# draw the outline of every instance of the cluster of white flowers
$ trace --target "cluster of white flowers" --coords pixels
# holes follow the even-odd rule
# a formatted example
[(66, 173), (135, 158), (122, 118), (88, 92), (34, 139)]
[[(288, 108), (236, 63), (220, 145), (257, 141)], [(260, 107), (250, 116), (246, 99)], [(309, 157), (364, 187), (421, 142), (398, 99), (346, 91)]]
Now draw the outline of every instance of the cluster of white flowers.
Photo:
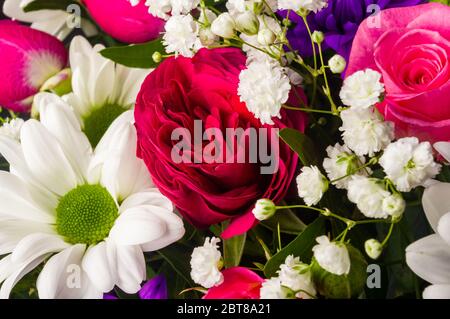
[(223, 282), (223, 275), (220, 271), (222, 267), (222, 258), (221, 253), (218, 248), (218, 244), (221, 240), (212, 236), (212, 238), (206, 238), (203, 246), (197, 247), (194, 250), (192, 254), (190, 263), (191, 267), (191, 277), (195, 283), (199, 284), (206, 288), (210, 288), (214, 286), (219, 285)]
[(12, 119), (0, 126), (0, 135), (6, 136), (11, 138), (15, 140), (19, 140), (20, 138), (20, 132), (21, 128), (24, 123), (24, 121), (20, 118), (14, 118), (16, 119)]
[(165, 45), (167, 53), (175, 53), (176, 56), (181, 55), (187, 57), (191, 57), (203, 46), (199, 36), (199, 26), (197, 22), (195, 22), (192, 16), (189, 14), (187, 15), (175, 15), (169, 18), (165, 25), (165, 32), (163, 36), (163, 44)]
[(281, 10), (291, 10), (298, 11), (302, 10), (311, 11), (316, 13), (324, 8), (328, 5), (328, 1), (326, 0), (278, 0), (278, 8)]
[(298, 175), (296, 180), (298, 189), (298, 194), (304, 201), (308, 206), (312, 206), (317, 204), (321, 199), (328, 188), (328, 180), (324, 177), (316, 165), (310, 167), (303, 167), (302, 172)]
[(294, 298), (305, 299), (309, 299), (315, 297), (316, 291), (314, 284), (311, 277), (310, 266), (301, 262), (299, 258), (292, 255), (289, 255), (286, 259), (284, 264), (281, 265), (278, 272), (278, 277), (275, 277), (268, 279), (263, 283), (260, 291), (261, 299), (290, 299)]
[(345, 245), (341, 243), (331, 242), (328, 237), (324, 235), (315, 239), (319, 244), (313, 247), (314, 258), (322, 268), (331, 273), (337, 275), (347, 275), (350, 271), (351, 263), (348, 251)]

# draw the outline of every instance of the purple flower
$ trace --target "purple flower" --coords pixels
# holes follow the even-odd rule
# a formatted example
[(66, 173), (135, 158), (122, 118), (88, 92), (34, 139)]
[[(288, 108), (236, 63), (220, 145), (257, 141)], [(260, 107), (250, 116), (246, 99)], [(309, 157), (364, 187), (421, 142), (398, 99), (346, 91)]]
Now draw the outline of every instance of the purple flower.
[[(324, 49), (332, 49), (341, 55), (348, 61), (353, 40), (360, 23), (366, 18), (373, 15), (376, 7), (372, 7), (369, 5), (378, 5), (380, 10), (389, 8), (398, 7), (411, 6), (429, 2), (425, 0), (328, 0), (328, 7), (324, 9), (316, 14), (312, 13), (308, 15), (308, 22), (312, 31), (317, 30), (324, 32), (325, 36)], [(308, 56), (312, 55), (311, 42), (302, 18), (293, 12), (291, 12), (289, 18), (296, 25), (288, 31), (288, 38), (293, 48), (299, 51), (302, 56)], [(279, 14), (285, 17), (288, 12), (280, 10)]]
[[(168, 299), (167, 284), (166, 280), (163, 275), (159, 275), (154, 277), (150, 280), (145, 283), (142, 287), (138, 293), (140, 299)], [(104, 299), (120, 299), (113, 293), (104, 294)]]

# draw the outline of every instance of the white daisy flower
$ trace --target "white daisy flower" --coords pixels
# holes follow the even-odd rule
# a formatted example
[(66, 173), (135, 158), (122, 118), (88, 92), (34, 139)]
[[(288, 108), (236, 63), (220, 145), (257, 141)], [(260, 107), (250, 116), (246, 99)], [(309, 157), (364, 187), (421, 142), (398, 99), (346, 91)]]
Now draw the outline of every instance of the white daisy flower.
[(40, 106), (40, 122), (32, 119), (23, 124), (19, 141), (0, 135), (0, 152), (10, 164), (10, 172), (0, 172), (0, 255), (7, 255), (0, 260), (0, 298), (6, 298), (20, 279), (39, 265), (45, 263), (36, 282), (39, 298), (100, 298), (116, 286), (128, 293), (136, 293), (146, 278), (144, 252), (158, 250), (180, 239), (184, 233), (183, 221), (174, 213), (171, 202), (154, 187), (144, 163), (135, 156), (137, 138), (131, 111), (125, 112), (110, 127), (95, 150), (92, 149), (73, 112), (59, 97), (53, 96), (52, 102)]
[[(72, 13), (61, 10), (40, 10), (29, 12), (24, 12), (23, 8), (25, 7), (34, 0), (5, 0), (3, 7), (3, 13), (7, 16), (13, 19), (28, 23), (31, 23), (32, 28), (45, 32), (55, 36), (61, 40), (64, 39), (75, 29), (66, 22), (69, 21)], [(80, 26), (84, 32), (88, 37), (96, 35), (98, 31), (94, 24), (83, 18), (80, 22)]]
[(68, 94), (63, 97), (74, 109), (81, 123), (83, 130), (94, 147), (98, 142), (112, 122), (121, 114), (134, 106), (137, 95), (142, 84), (149, 71), (145, 69), (140, 69), (130, 68), (117, 64), (112, 61), (101, 56), (99, 52), (105, 48), (101, 45), (95, 45), (93, 48), (85, 38), (78, 36), (73, 39), (70, 46), (70, 64), (72, 71), (72, 93)]

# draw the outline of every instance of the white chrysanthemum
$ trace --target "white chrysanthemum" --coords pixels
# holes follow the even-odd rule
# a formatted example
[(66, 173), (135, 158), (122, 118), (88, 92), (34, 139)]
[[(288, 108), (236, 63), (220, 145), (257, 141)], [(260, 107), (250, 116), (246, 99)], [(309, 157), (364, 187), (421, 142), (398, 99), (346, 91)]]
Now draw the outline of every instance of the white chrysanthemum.
[(169, 18), (165, 25), (165, 32), (163, 36), (163, 43), (166, 47), (166, 51), (169, 53), (175, 53), (175, 55), (181, 55), (187, 57), (192, 57), (202, 46), (199, 36), (199, 27), (191, 15), (177, 15)]
[(434, 161), (431, 144), (427, 142), (420, 143), (418, 139), (413, 136), (408, 138), (403, 138), (389, 145), (385, 150), (380, 160), (380, 164), (383, 168), (388, 178), (393, 181), (399, 191), (408, 192), (414, 188), (419, 186), (423, 186), (438, 174), (441, 166)]
[(356, 172), (353, 171), (365, 164), (365, 158), (362, 156), (357, 156), (345, 145), (341, 145), (338, 143), (334, 146), (330, 146), (326, 149), (328, 156), (323, 162), (323, 166), (325, 170), (330, 181), (334, 181), (332, 184), (336, 186), (339, 189), (346, 189), (351, 178), (351, 176), (346, 177), (342, 178), (352, 172), (354, 172), (353, 176), (354, 175), (359, 175), (366, 176), (371, 172), (369, 168), (359, 170)]
[(345, 275), (350, 272), (351, 264), (349, 254), (347, 249), (344, 244), (334, 242), (330, 242), (329, 238), (326, 235), (315, 238), (319, 245), (314, 246), (313, 249), (314, 257), (320, 266), (327, 271), (333, 274), (338, 275)]
[(256, 118), (260, 119), (261, 123), (273, 125), (272, 117), (280, 117), (280, 111), (283, 104), (287, 102), (291, 88), (290, 82), (283, 68), (278, 63), (267, 60), (250, 61), (246, 69), (242, 71), (239, 76), (239, 81), (238, 93), (241, 101), (246, 103), (248, 110), (254, 114)]
[(263, 282), (260, 289), (260, 299), (293, 299), (293, 292), (289, 289), (286, 287), (282, 286), (280, 278), (276, 277), (275, 277), (268, 279)]
[(380, 98), (384, 91), (384, 85), (380, 82), (381, 78), (381, 74), (378, 72), (371, 69), (367, 69), (363, 71), (358, 71), (346, 78), (340, 92), (340, 98), (345, 105), (355, 108), (368, 108), (374, 105), (380, 101)]
[(348, 185), (348, 197), (350, 201), (356, 204), (358, 208), (366, 217), (373, 218), (385, 218), (389, 217), (389, 212), (384, 210), (383, 205), (385, 199), (390, 197), (392, 195), (385, 188), (382, 181), (362, 176), (353, 176)]
[(72, 41), (70, 47), (70, 66), (72, 70), (72, 88), (73, 92), (64, 96), (63, 99), (69, 103), (73, 108), (81, 124), (84, 131), (93, 145), (95, 146), (115, 118), (125, 111), (133, 107), (141, 84), (150, 71), (145, 69), (130, 68), (117, 64), (110, 60), (105, 58), (98, 52), (105, 48), (101, 45), (91, 46), (87, 40), (81, 36), (77, 36)]
[(171, 202), (156, 189), (143, 162), (135, 157), (137, 135), (133, 123), (133, 114), (130, 110), (121, 115), (110, 127), (94, 151), (83, 132), (73, 111), (56, 95), (46, 104), (40, 106), (40, 122), (31, 119), (22, 125), (20, 142), (0, 135), (0, 152), (10, 164), (11, 172), (0, 172), (0, 238), (0, 255), (7, 255), (1, 260), (0, 275), (0, 298), (7, 298), (11, 290), (20, 279), (39, 265), (45, 262), (37, 280), (37, 289), (40, 298), (100, 298), (116, 286), (128, 293), (137, 293), (146, 277), (144, 252), (158, 250), (180, 239), (185, 232), (181, 218), (174, 214)]
[(222, 258), (221, 253), (218, 248), (218, 244), (220, 239), (213, 237), (211, 238), (206, 238), (203, 246), (197, 247), (193, 251), (190, 262), (191, 268), (191, 277), (195, 283), (199, 284), (206, 288), (210, 288), (214, 286), (219, 285), (223, 282), (223, 275), (220, 270), (222, 266)]
[[(32, 28), (45, 32), (55, 36), (61, 40), (65, 39), (74, 29), (67, 22), (71, 18), (72, 13), (60, 10), (40, 10), (29, 12), (24, 12), (23, 8), (25, 7), (34, 0), (5, 0), (3, 7), (3, 13), (7, 16), (13, 19), (28, 23), (31, 23)], [(88, 20), (81, 18), (80, 25), (86, 36), (90, 37), (96, 35), (98, 31), (94, 24), (93, 24)]]
[(385, 121), (376, 109), (354, 109), (350, 108), (341, 112), (341, 117), (343, 124), (340, 129), (345, 144), (359, 156), (367, 155), (372, 156), (376, 153), (384, 149), (394, 139), (394, 123), (387, 121)]
[(321, 173), (317, 166), (312, 166), (310, 167), (303, 167), (301, 173), (297, 176), (296, 180), (298, 189), (298, 194), (304, 201), (308, 206), (312, 206), (317, 204), (321, 199), (328, 188), (328, 182), (326, 178)]
[(312, 11), (316, 13), (324, 8), (328, 5), (327, 0), (278, 0), (278, 8), (281, 10), (291, 10), (298, 11), (303, 9), (304, 10)]
[[(149, 9), (149, 13), (157, 17), (167, 20), (172, 16), (179, 15), (185, 15), (189, 13), (199, 5), (200, 0), (146, 0), (145, 4)], [(129, 0), (137, 3), (140, 1), (133, 0)]]
[(302, 263), (298, 257), (294, 258), (294, 255), (289, 255), (286, 259), (284, 264), (281, 265), (278, 274), (282, 285), (289, 288), (296, 293), (297, 298), (305, 299), (309, 299), (315, 296), (316, 292), (314, 284), (311, 278), (310, 266), (306, 264)]
[(14, 118), (0, 126), (0, 135), (6, 136), (12, 138), (16, 140), (20, 140), (20, 131), (22, 126), (24, 122), (24, 120), (20, 118)]

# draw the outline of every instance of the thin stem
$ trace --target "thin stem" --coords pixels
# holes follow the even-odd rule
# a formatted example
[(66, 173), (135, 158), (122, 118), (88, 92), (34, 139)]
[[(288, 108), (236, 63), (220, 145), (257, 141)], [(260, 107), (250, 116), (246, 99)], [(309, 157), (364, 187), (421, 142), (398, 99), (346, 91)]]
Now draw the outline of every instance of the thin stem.
[(382, 247), (384, 247), (387, 243), (392, 234), (395, 224), (396, 223), (391, 223), (389, 230), (389, 231), (386, 237), (381, 244)]
[(326, 90), (325, 94), (327, 97), (331, 105), (332, 111), (333, 113), (337, 113), (337, 107), (333, 100), (331, 96), (331, 91), (328, 80), (327, 73), (325, 67), (321, 45), (319, 42), (318, 47), (321, 64), (321, 70), (323, 74), (325, 83)]
[(281, 106), (286, 109), (298, 111), (300, 111), (312, 113), (317, 113), (326, 114), (337, 115), (333, 113), (333, 112), (325, 110), (320, 110), (309, 108), (305, 108), (293, 107), (285, 105)]
[(330, 183), (332, 184), (336, 182), (346, 178), (355, 174), (361, 170), (366, 168), (372, 165), (372, 163), (370, 160), (369, 162), (355, 169), (350, 173), (341, 177), (331, 181)]

